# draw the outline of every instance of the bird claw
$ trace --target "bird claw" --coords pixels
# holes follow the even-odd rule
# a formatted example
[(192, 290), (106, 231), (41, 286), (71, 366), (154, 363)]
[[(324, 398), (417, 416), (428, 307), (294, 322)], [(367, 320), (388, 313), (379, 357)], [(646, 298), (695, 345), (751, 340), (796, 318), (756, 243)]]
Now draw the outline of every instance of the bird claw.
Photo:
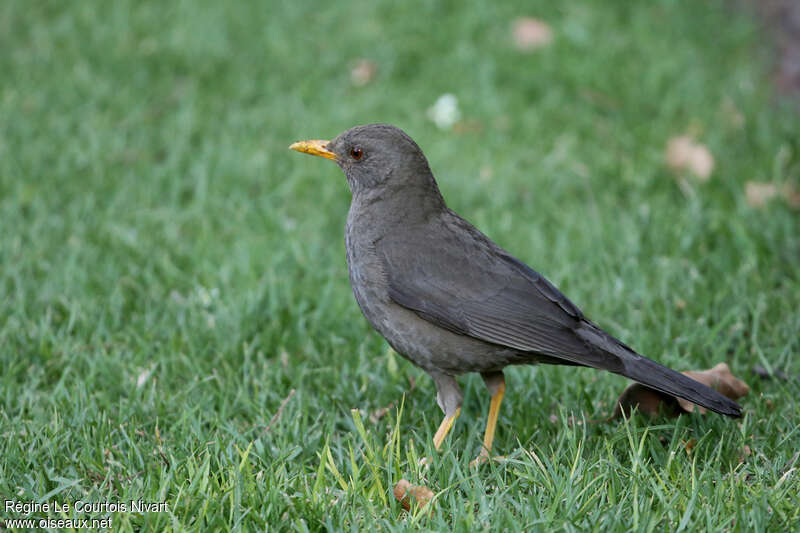
[(498, 456), (490, 457), (488, 453), (484, 448), (476, 458), (469, 464), (470, 468), (476, 468), (487, 462), (491, 461), (501, 462), (505, 461), (506, 457), (504, 456)]

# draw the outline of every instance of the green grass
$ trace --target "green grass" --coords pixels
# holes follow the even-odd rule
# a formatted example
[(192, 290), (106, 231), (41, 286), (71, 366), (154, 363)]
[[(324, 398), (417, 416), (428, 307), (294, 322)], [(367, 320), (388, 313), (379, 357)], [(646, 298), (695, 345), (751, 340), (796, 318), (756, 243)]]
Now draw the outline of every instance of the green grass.
[[(169, 513), (113, 513), (113, 530), (423, 530), (776, 531), (794, 528), (800, 519), (799, 381), (759, 380), (750, 370), (754, 364), (800, 373), (800, 246), (798, 214), (780, 199), (755, 209), (743, 197), (747, 180), (796, 184), (800, 178), (800, 119), (793, 108), (775, 98), (769, 79), (769, 50), (755, 21), (720, 1), (577, 2), (468, 7), (460, 2), (286, 3), (7, 1), (0, 3), (0, 498), (64, 503), (142, 500), (168, 502)], [(426, 152), (449, 205), (559, 286), (593, 319), (645, 354), (679, 370), (707, 368), (722, 360), (751, 385), (740, 422), (710, 415), (577, 424), (607, 416), (626, 383), (613, 374), (553, 367), (511, 368), (495, 446), (509, 460), (473, 470), (467, 466), (479, 449), (489, 399), (478, 376), (464, 376), (464, 410), (440, 455), (430, 443), (441, 416), (430, 379), (392, 352), (361, 316), (348, 287), (342, 234), (350, 194), (336, 165), (286, 150), (297, 139), (331, 137), (354, 124), (388, 121), (410, 132)], [(663, 160), (667, 139), (688, 132), (710, 148), (717, 162), (710, 181), (681, 187)], [(512, 45), (508, 28), (520, 14), (544, 18), (554, 29), (553, 45), (524, 55)], [(445, 91), (456, 94), (469, 129), (439, 132), (424, 112)], [(432, 511), (403, 512), (390, 491), (401, 477), (437, 493)], [(351, 86), (349, 69), (359, 57), (378, 64), (376, 79), (362, 88)], [(426, 454), (435, 457), (429, 470), (417, 465)], [(69, 512), (54, 518), (106, 516)], [(21, 517), (0, 507), (0, 520)], [(391, 404), (385, 417), (368, 416)]]

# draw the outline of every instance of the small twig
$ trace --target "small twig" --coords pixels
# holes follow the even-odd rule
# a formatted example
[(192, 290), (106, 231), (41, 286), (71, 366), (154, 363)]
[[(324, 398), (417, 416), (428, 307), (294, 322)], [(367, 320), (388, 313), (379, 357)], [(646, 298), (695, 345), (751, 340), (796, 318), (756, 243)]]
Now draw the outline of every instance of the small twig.
[(296, 389), (291, 389), (288, 395), (282, 401), (277, 410), (266, 427), (262, 431), (259, 435), (259, 438), (271, 429), (271, 428), (278, 420), (281, 416), (284, 409), (286, 405), (296, 392)]

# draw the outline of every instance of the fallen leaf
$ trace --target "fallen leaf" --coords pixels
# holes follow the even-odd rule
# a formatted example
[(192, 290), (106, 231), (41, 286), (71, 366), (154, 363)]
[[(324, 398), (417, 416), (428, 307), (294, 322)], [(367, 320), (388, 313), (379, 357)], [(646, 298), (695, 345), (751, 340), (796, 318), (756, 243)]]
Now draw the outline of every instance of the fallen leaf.
[[(685, 413), (693, 412), (696, 406), (699, 413), (704, 414), (706, 409), (686, 400), (682, 399), (660, 392), (638, 383), (634, 383), (627, 387), (619, 398), (615, 409), (609, 420), (617, 418), (621, 415), (629, 416), (635, 407), (639, 412), (651, 415), (663, 414), (672, 417)], [(703, 371), (687, 371), (681, 373), (716, 390), (731, 399), (735, 400), (749, 393), (748, 385), (731, 374), (728, 364), (720, 363), (713, 368)]]
[(515, 45), (518, 50), (525, 52), (529, 52), (550, 44), (553, 39), (553, 32), (548, 24), (538, 19), (531, 17), (519, 17), (513, 23), (512, 32)]
[(617, 401), (617, 405), (609, 420), (617, 418), (622, 415), (629, 417), (632, 413), (634, 408), (638, 408), (638, 412), (653, 416), (657, 416), (662, 410), (665, 415), (672, 417), (678, 416), (680, 409), (675, 398), (671, 396), (664, 394), (638, 383), (633, 383), (625, 389)]
[(687, 455), (691, 455), (693, 449), (696, 445), (696, 439), (692, 438), (684, 445), (685, 452), (686, 450)]
[(406, 479), (402, 479), (394, 486), (394, 496), (400, 503), (404, 510), (409, 511), (411, 506), (411, 499), (415, 500), (420, 507), (427, 505), (434, 496), (434, 493), (426, 487), (421, 485), (419, 486), (411, 485)]
[(374, 77), (377, 72), (377, 65), (373, 62), (367, 59), (360, 59), (352, 66), (350, 73), (351, 83), (356, 87), (363, 87), (373, 80)]
[[(713, 368), (703, 371), (687, 371), (682, 373), (687, 376), (716, 390), (728, 398), (735, 400), (748, 394), (750, 389), (748, 385), (733, 375), (726, 363), (719, 363)], [(683, 410), (691, 413), (695, 406), (701, 414), (705, 413), (706, 409), (686, 400), (679, 398), (677, 401)]]
[(778, 189), (774, 184), (765, 182), (748, 181), (745, 185), (745, 197), (748, 204), (753, 207), (763, 207), (772, 199), (778, 195)]
[(703, 182), (707, 181), (710, 177), (714, 167), (714, 158), (710, 151), (704, 144), (696, 142), (693, 138), (687, 135), (683, 135), (671, 138), (668, 142), (665, 153), (665, 158), (668, 165), (675, 171), (687, 171), (696, 177), (699, 181)]

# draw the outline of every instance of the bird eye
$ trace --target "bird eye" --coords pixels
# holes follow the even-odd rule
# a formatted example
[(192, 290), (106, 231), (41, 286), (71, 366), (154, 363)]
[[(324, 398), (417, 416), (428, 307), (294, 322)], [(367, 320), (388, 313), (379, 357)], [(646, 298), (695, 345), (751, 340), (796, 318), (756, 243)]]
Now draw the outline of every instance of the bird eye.
[(350, 153), (351, 157), (356, 160), (360, 160), (363, 156), (363, 152), (361, 148), (356, 147), (352, 147), (354, 148), (351, 148)]

